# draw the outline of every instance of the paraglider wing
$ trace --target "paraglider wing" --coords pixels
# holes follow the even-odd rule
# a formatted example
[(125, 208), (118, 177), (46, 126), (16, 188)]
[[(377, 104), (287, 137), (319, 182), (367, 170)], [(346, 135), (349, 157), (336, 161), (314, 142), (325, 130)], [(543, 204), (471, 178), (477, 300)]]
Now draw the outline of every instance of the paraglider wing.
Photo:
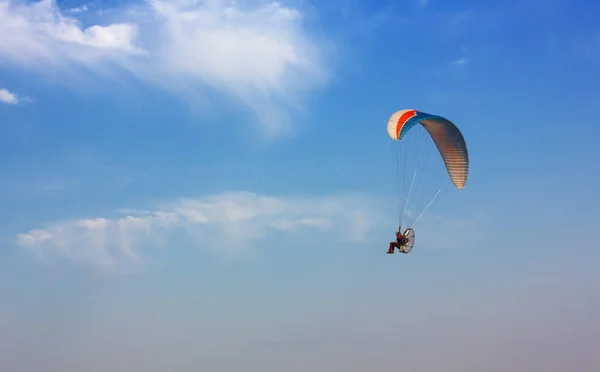
[(437, 147), (446, 167), (447, 172), (456, 188), (461, 189), (465, 186), (467, 180), (469, 164), (468, 152), (464, 138), (462, 134), (455, 124), (447, 119), (440, 116), (424, 113), (413, 109), (396, 111), (389, 119), (387, 128), (389, 136), (394, 140), (401, 140), (411, 128), (417, 124), (421, 124), (427, 131)]

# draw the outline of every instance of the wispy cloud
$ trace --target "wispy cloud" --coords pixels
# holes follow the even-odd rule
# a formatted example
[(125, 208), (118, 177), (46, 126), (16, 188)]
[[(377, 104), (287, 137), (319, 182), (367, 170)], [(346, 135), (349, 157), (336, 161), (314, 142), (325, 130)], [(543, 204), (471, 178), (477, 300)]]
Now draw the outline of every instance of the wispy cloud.
[(290, 127), (289, 108), (299, 108), (303, 95), (326, 81), (327, 71), (323, 52), (318, 41), (312, 38), (302, 24), (302, 15), (299, 11), (276, 2), (264, 4), (253, 8), (226, 1), (192, 0), (152, 0), (112, 15), (119, 20), (109, 24), (85, 26), (75, 17), (76, 12), (69, 12), (70, 16), (63, 14), (51, 0), (44, 0), (33, 3), (24, 3), (11, 0), (0, 0), (0, 61), (18, 67), (55, 75), (80, 73), (81, 69), (105, 76), (124, 70), (143, 81), (160, 87), (185, 99), (201, 96), (207, 86), (223, 93), (249, 107), (257, 114), (268, 136), (287, 134)]
[(8, 104), (15, 105), (19, 103), (19, 99), (17, 95), (13, 93), (12, 93), (6, 89), (0, 88), (0, 102), (3, 103)]
[(241, 249), (250, 249), (253, 243), (272, 232), (289, 233), (306, 230), (311, 235), (328, 232), (337, 234), (343, 241), (364, 239), (378, 219), (370, 201), (361, 196), (327, 197), (273, 197), (244, 192), (233, 192), (198, 198), (182, 199), (167, 203), (152, 210), (122, 210), (112, 217), (89, 218), (53, 223), (46, 227), (35, 229), (17, 236), (17, 245), (32, 251), (42, 259), (56, 255), (94, 266), (108, 268), (130, 263), (138, 263), (142, 258), (144, 248), (169, 246), (185, 244), (235, 253)]
[(458, 59), (451, 62), (451, 65), (457, 68), (461, 68), (467, 65), (468, 61), (467, 59), (463, 58), (459, 59)]
[[(461, 58), (446, 63), (433, 71), (433, 73), (437, 76), (447, 75), (449, 73), (455, 73), (456, 71), (464, 69), (468, 65), (469, 61), (467, 58)], [(439, 95), (441, 93), (436, 91), (435, 95)], [(456, 92), (453, 92), (452, 95), (456, 95)]]
[(82, 6), (70, 8), (66, 10), (69, 12), (74, 13), (80, 13), (88, 11), (89, 9), (87, 4), (83, 4)]

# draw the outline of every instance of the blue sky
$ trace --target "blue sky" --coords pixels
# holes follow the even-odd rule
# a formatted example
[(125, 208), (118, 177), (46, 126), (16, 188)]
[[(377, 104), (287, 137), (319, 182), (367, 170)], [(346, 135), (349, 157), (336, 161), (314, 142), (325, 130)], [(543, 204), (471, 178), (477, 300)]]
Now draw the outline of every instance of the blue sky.
[[(596, 21), (600, 6), (592, 1), (350, 1), (98, 1), (0, 1), (0, 364), (12, 371), (162, 371), (169, 367), (181, 371), (347, 370), (403, 368), (415, 371), (565, 371), (597, 371), (600, 365), (593, 346), (600, 342), (600, 327), (593, 317), (600, 309), (598, 264), (600, 161), (599, 136), (600, 30)], [(447, 193), (416, 227), (417, 243), (411, 255), (385, 255), (396, 225), (396, 174), (385, 123), (393, 112), (407, 107), (442, 115), (456, 122), (466, 138), (472, 163), (466, 189)]]

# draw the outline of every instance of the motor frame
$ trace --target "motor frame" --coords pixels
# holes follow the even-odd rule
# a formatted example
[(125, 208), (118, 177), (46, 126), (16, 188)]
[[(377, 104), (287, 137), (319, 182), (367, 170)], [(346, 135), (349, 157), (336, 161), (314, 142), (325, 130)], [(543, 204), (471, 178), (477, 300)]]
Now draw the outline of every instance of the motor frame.
[(407, 228), (403, 234), (403, 238), (402, 243), (398, 248), (399, 251), (406, 254), (410, 252), (414, 246), (415, 240), (415, 233), (413, 229), (411, 228)]

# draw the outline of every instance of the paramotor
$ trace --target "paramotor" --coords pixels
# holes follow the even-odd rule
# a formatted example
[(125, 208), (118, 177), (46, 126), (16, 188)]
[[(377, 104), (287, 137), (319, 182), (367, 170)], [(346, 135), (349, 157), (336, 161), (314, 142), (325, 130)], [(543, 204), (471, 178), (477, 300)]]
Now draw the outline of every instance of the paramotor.
[(411, 236), (410, 245), (404, 245), (398, 248), (402, 253), (408, 253), (413, 248), (415, 235), (412, 228), (429, 209), (439, 197), (443, 190), (449, 186), (448, 175), (455, 189), (463, 189), (468, 178), (469, 162), (468, 150), (463, 135), (456, 125), (449, 120), (441, 116), (429, 114), (413, 109), (405, 109), (394, 112), (388, 120), (387, 129), (392, 142), (397, 175), (398, 209), (399, 218), (398, 226), (404, 225), (409, 228), (403, 233)]

